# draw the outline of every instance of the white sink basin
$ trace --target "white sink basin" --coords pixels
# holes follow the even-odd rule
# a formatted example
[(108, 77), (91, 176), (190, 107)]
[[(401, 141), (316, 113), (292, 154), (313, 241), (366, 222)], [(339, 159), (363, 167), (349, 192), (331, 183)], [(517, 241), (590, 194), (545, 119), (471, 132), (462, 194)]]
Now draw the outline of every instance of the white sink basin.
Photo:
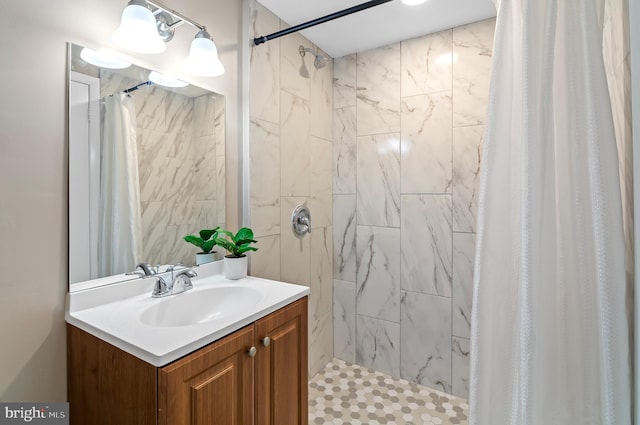
[(209, 288), (196, 292), (192, 291), (158, 300), (157, 304), (143, 310), (140, 316), (140, 321), (148, 326), (167, 327), (176, 327), (193, 325), (214, 321), (253, 310), (263, 297), (261, 293), (254, 288), (239, 286), (222, 286)]
[(231, 281), (224, 278), (221, 262), (215, 262), (196, 268), (198, 276), (191, 280), (194, 288), (184, 293), (161, 298), (151, 298), (155, 279), (135, 279), (114, 284), (93, 287), (68, 294), (66, 316), (67, 322), (155, 366), (163, 366), (235, 331), (244, 327), (290, 303), (309, 294), (308, 287), (252, 277)]

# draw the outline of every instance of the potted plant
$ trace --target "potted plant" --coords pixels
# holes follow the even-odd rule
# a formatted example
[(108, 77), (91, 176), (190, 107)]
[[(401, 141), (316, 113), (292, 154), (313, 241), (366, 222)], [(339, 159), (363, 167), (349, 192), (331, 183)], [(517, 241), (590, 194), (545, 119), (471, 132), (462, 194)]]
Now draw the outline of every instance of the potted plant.
[(257, 248), (250, 246), (253, 243), (258, 243), (253, 238), (253, 232), (250, 228), (242, 227), (235, 235), (231, 232), (224, 229), (219, 230), (215, 240), (216, 244), (224, 248), (229, 253), (224, 257), (225, 265), (225, 277), (229, 279), (240, 279), (246, 277), (247, 273), (247, 265), (248, 265), (246, 252), (251, 251), (257, 251)]
[(201, 249), (201, 252), (196, 253), (196, 265), (203, 264), (214, 261), (214, 256), (217, 251), (211, 251), (216, 244), (216, 240), (220, 228), (217, 227), (213, 229), (204, 229), (199, 231), (199, 236), (191, 235), (184, 236), (185, 241), (194, 245)]

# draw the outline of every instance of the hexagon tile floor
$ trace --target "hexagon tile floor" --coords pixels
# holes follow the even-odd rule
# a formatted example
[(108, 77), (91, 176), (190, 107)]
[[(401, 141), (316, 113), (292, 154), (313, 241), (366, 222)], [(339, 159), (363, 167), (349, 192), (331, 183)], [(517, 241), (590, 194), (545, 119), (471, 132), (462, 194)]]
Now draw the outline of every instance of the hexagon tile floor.
[(468, 405), (466, 400), (356, 365), (335, 359), (311, 380), (309, 387), (309, 424), (362, 425), (392, 424), (397, 425), (434, 425), (467, 424)]

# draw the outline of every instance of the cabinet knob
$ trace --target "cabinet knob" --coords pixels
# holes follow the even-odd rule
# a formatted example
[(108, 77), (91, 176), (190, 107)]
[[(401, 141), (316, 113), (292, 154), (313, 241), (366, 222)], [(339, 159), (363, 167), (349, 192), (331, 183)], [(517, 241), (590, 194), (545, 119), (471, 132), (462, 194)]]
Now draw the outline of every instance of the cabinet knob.
[(248, 353), (250, 357), (254, 357), (256, 355), (257, 351), (256, 347), (252, 346), (248, 351)]
[(262, 339), (262, 343), (264, 347), (268, 347), (270, 345), (270, 341), (271, 342), (269, 337), (266, 337)]

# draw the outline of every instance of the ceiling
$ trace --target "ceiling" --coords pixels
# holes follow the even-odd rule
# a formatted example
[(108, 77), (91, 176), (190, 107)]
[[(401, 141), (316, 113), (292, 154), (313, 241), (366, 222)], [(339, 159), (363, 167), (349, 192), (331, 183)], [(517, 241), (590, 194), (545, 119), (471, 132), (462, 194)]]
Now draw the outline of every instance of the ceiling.
[[(425, 3), (415, 6), (404, 5), (400, 0), (393, 1), (310, 28), (301, 32), (308, 39), (334, 58), (340, 57), (351, 53), (360, 52), (423, 35), (496, 16), (496, 11), (492, 0), (429, 0)], [(366, 2), (363, 0), (257, 0), (289, 25), (295, 25)]]

